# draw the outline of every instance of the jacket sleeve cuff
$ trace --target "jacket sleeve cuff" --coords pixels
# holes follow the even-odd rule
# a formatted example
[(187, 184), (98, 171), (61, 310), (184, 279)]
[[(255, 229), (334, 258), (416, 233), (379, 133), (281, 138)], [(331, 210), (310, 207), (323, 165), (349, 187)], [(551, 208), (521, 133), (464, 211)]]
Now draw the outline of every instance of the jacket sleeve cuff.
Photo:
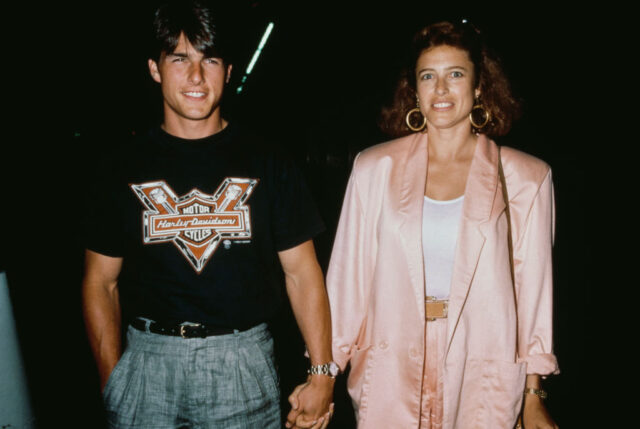
[(344, 372), (347, 365), (351, 357), (348, 346), (338, 346), (334, 345), (332, 352), (334, 361), (338, 364), (341, 372)]
[(527, 365), (526, 374), (552, 375), (551, 374), (555, 375), (560, 373), (556, 357), (552, 354), (546, 353), (544, 354), (538, 354), (532, 355), (522, 358), (518, 358), (518, 362), (525, 362)]

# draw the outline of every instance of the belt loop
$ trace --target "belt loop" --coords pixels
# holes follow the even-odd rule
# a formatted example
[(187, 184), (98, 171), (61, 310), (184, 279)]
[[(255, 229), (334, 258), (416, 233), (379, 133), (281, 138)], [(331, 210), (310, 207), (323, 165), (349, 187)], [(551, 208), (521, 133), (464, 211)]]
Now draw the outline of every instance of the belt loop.
[(147, 318), (141, 317), (136, 318), (144, 322), (144, 332), (149, 333), (151, 333), (150, 329), (150, 325), (154, 322), (153, 321)]

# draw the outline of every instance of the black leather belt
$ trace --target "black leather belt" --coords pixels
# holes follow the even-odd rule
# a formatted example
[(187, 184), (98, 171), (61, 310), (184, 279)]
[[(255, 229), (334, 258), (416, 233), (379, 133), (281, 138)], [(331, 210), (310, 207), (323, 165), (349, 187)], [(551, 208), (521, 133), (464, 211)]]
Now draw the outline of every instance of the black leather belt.
[(234, 333), (235, 330), (244, 331), (251, 328), (250, 327), (240, 328), (227, 328), (211, 326), (200, 324), (170, 325), (163, 325), (155, 321), (148, 322), (144, 320), (136, 318), (131, 322), (131, 326), (142, 331), (147, 331), (147, 324), (149, 322), (148, 331), (157, 334), (173, 336), (178, 336), (184, 338), (203, 338), (211, 336), (225, 335)]

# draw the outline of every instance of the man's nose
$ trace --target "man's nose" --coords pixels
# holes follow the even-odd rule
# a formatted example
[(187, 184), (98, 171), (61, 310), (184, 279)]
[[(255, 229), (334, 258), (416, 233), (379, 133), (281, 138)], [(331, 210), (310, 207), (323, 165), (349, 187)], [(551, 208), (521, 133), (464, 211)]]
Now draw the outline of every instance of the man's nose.
[(203, 79), (203, 75), (202, 66), (200, 63), (196, 63), (191, 66), (189, 73), (189, 83), (197, 85), (198, 84), (202, 83)]

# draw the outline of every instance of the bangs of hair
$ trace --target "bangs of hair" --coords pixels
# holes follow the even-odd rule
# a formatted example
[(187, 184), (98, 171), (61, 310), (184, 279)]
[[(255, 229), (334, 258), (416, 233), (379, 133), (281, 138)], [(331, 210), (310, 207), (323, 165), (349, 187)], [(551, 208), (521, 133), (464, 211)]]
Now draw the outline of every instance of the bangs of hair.
[(162, 52), (173, 53), (177, 46), (182, 32), (193, 47), (207, 57), (214, 57), (221, 58), (226, 61), (228, 57), (228, 52), (220, 41), (220, 26), (215, 23), (212, 9), (196, 1), (186, 1), (174, 1), (160, 7), (156, 12), (154, 22), (154, 37), (155, 41), (154, 56), (157, 60)]
[[(433, 24), (421, 30), (416, 33), (412, 42), (409, 67), (416, 64), (417, 60), (424, 51), (432, 48), (445, 45), (458, 48), (468, 53), (470, 61), (476, 66), (481, 63), (485, 54), (485, 50), (484, 41), (481, 34), (475, 27), (470, 24), (445, 21)], [(477, 86), (479, 73), (475, 72)]]

